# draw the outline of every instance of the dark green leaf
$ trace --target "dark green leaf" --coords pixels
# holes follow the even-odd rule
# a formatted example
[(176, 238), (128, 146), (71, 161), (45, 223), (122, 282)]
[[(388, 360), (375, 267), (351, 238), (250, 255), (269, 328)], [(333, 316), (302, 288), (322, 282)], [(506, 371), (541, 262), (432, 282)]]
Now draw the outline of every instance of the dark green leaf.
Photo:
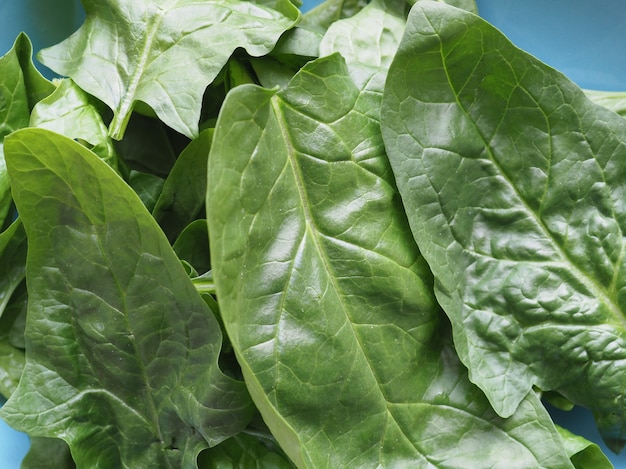
[(106, 103), (115, 112), (110, 127), (110, 135), (117, 140), (122, 138), (135, 103), (141, 101), (149, 105), (163, 122), (179, 132), (191, 138), (197, 136), (203, 93), (208, 84), (213, 81), (235, 49), (241, 47), (254, 56), (264, 55), (271, 51), (281, 34), (299, 21), (299, 11), (287, 0), (276, 2), (275, 9), (245, 1), (233, 0), (208, 1), (174, 0), (166, 3), (153, 0), (136, 0), (131, 3), (123, 0), (83, 0), (87, 18), (80, 30), (62, 43), (40, 52), (40, 61), (58, 73), (72, 78), (83, 89)]
[(293, 469), (294, 467), (288, 459), (264, 445), (261, 441), (251, 435), (241, 434), (227, 440), (214, 448), (205, 450), (199, 455), (198, 465), (199, 469), (228, 469), (232, 468), (249, 469)]
[(71, 456), (69, 448), (66, 442), (60, 439), (55, 438), (33, 437), (30, 440), (31, 445), (29, 450), (21, 464), (20, 469), (75, 469), (76, 465)]
[(153, 216), (171, 241), (175, 240), (182, 230), (201, 213), (205, 203), (206, 191), (206, 179), (197, 175), (206, 173), (207, 161), (213, 133), (213, 129), (206, 129), (200, 133), (199, 137), (191, 142), (179, 156), (166, 181), (160, 196), (152, 212)]
[[(135, 113), (129, 123), (124, 139), (116, 143), (116, 149), (128, 168), (166, 178), (173, 167), (179, 152), (179, 139), (175, 138), (164, 124), (157, 119)], [(184, 146), (190, 141), (185, 140)]]
[(576, 85), (553, 69), (513, 46), (499, 31), (475, 15), (437, 2), (418, 2), (412, 10), (403, 40), (389, 72), (383, 100), (383, 135), (415, 239), (435, 275), (437, 298), (452, 321), (456, 348), (472, 379), (482, 388), (499, 415), (510, 416), (534, 385), (543, 390), (556, 390), (573, 402), (592, 408), (604, 438), (612, 448), (619, 451), (626, 439), (626, 396), (621, 391), (626, 369), (626, 271), (624, 233), (626, 229), (626, 120), (590, 102)]
[(210, 269), (210, 259), (208, 239), (208, 232), (206, 220), (200, 219), (194, 221), (184, 228), (172, 246), (179, 258), (189, 262), (197, 272), (204, 273)]
[(536, 395), (530, 393), (511, 419), (498, 418), (480, 390), (471, 384), (448, 342), (449, 334), (432, 294), (432, 278), (412, 238), (384, 151), (378, 118), (383, 81), (372, 78), (363, 91), (355, 86), (342, 59), (336, 54), (308, 63), (283, 92), (244, 85), (233, 90), (224, 102), (210, 155), (207, 204), (211, 254), (221, 314), (254, 401), (280, 445), (298, 467), (466, 467), (469, 461), (478, 461), (487, 468), (512, 460), (520, 467), (572, 467), (554, 426)]
[(26, 331), (26, 368), (16, 391), (1, 410), (2, 417), (11, 425), (34, 436), (57, 437), (69, 442), (77, 467), (194, 467), (198, 452), (210, 445), (215, 445), (245, 427), (252, 410), (243, 384), (226, 377), (217, 366), (222, 340), (219, 324), (192, 284), (160, 229), (132, 190), (96, 155), (70, 139), (43, 129), (23, 129), (7, 138), (5, 148), (14, 195), (28, 238), (27, 280), (29, 297)]
[(165, 180), (158, 176), (151, 174), (133, 170), (130, 170), (128, 177), (128, 183), (139, 197), (148, 211), (152, 211), (154, 208), (162, 192), (165, 182)]

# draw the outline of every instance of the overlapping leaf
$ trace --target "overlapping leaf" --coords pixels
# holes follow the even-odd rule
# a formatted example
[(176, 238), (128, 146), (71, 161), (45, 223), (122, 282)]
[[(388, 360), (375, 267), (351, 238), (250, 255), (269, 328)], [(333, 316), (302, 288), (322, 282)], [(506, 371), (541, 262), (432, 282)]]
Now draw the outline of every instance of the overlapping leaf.
[(403, 41), (389, 72), (383, 104), (383, 132), (387, 149), (415, 238), (435, 275), (437, 296), (452, 321), (457, 352), (469, 369), (472, 380), (482, 388), (499, 414), (510, 416), (534, 384), (543, 389), (556, 389), (572, 401), (592, 408), (604, 438), (617, 451), (626, 439), (626, 398), (624, 376), (626, 372), (626, 271), (624, 233), (626, 229), (626, 120), (590, 102), (579, 88), (559, 73), (513, 46), (500, 32), (476, 16), (436, 2), (419, 2), (412, 10)]
[(248, 85), (232, 90), (221, 111), (209, 160), (208, 217), (212, 260), (221, 313), (252, 396), (281, 447), (299, 467), (467, 467), (467, 461), (481, 461), (485, 468), (512, 461), (507, 467), (571, 467), (558, 434), (535, 394), (528, 395), (514, 416), (503, 420), (493, 412), (482, 392), (470, 383), (448, 340), (449, 332), (434, 300), (431, 275), (413, 241), (385, 155), (378, 121), (383, 80), (372, 78), (363, 91), (353, 84), (344, 61), (336, 54), (311, 62), (280, 93)]
[(16, 130), (29, 125), (29, 114), (31, 109), (37, 101), (53, 91), (54, 86), (42, 77), (32, 64), (32, 45), (26, 35), (20, 34), (9, 52), (0, 58), (0, 226), (12, 220), (9, 211), (11, 203), (10, 185), (4, 159), (2, 142), (7, 135)]
[(108, 135), (106, 126), (93, 99), (82, 90), (70, 79), (65, 79), (58, 84), (54, 92), (36, 104), (31, 112), (29, 126), (48, 129), (82, 142), (115, 170), (118, 166), (118, 157), (112, 140)]
[(219, 324), (191, 283), (162, 232), (132, 190), (96, 155), (70, 139), (43, 129), (22, 129), (6, 139), (5, 150), (15, 198), (28, 238), (27, 280), (29, 299), (26, 327), (26, 367), (17, 389), (2, 409), (2, 417), (13, 426), (32, 435), (63, 438), (69, 444), (78, 467), (193, 467), (201, 449), (214, 445), (244, 428), (252, 410), (243, 384), (225, 376), (216, 365), (222, 341)]
[(273, 8), (251, 2), (236, 0), (135, 0), (131, 2), (120, 0), (84, 0), (86, 19), (82, 27), (65, 42), (40, 52), (40, 61), (58, 73), (72, 78), (84, 90), (97, 97), (111, 107), (115, 114), (109, 133), (116, 139), (121, 139), (136, 101), (147, 103), (161, 120), (179, 132), (190, 137), (197, 135), (203, 93), (222, 68), (234, 50), (241, 47), (254, 56), (264, 55), (271, 50), (282, 33), (293, 26), (299, 19), (299, 11), (287, 0), (277, 0)]

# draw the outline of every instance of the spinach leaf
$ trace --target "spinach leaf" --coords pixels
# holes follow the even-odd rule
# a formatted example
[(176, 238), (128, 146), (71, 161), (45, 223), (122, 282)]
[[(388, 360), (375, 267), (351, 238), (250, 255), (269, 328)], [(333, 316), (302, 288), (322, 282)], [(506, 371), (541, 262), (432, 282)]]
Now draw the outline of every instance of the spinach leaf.
[(161, 120), (172, 128), (189, 137), (197, 136), (203, 92), (208, 84), (212, 82), (236, 48), (244, 48), (253, 56), (265, 55), (273, 48), (280, 35), (299, 21), (299, 13), (289, 0), (277, 0), (272, 8), (241, 0), (176, 0), (168, 2), (156, 2), (148, 0), (84, 0), (86, 19), (79, 31), (60, 44), (41, 51), (39, 57), (44, 64), (59, 74), (71, 77), (82, 89), (103, 101), (115, 112), (110, 127), (110, 134), (116, 141), (122, 138), (136, 102), (142, 102), (150, 106)]
[(626, 92), (614, 92), (606, 91), (584, 90), (586, 95), (593, 101), (617, 113), (623, 117), (626, 117)]
[(166, 180), (162, 191), (152, 211), (153, 216), (170, 240), (170, 243), (174, 241), (183, 229), (203, 212), (206, 194), (206, 178), (197, 175), (206, 173), (207, 162), (213, 131), (212, 129), (206, 129), (199, 134), (198, 138), (194, 139), (179, 156), (175, 163)]
[(236, 88), (226, 98), (216, 129), (209, 159), (207, 214), (215, 282), (223, 320), (253, 399), (280, 445), (298, 467), (463, 467), (469, 459), (491, 467), (506, 458), (523, 467), (572, 467), (557, 432), (536, 395), (529, 393), (513, 417), (500, 419), (479, 389), (472, 384), (450, 345), (450, 333), (434, 299), (431, 275), (412, 238), (385, 154), (378, 121), (383, 80), (371, 79), (362, 91), (352, 82), (345, 61), (336, 53), (306, 64), (284, 91), (268, 90), (249, 85)]
[(74, 141), (45, 129), (24, 129), (8, 136), (4, 145), (15, 200), (28, 237), (29, 251), (26, 272), (29, 296), (26, 336), (26, 367), (17, 389), (1, 410), (2, 418), (17, 428), (33, 435), (66, 439), (78, 467), (194, 467), (198, 452), (242, 430), (253, 413), (243, 384), (224, 375), (217, 366), (222, 340), (219, 324), (190, 281), (162, 232), (131, 189), (97, 156)]
[(79, 141), (83, 142), (85, 146), (94, 152), (112, 167), (117, 170), (118, 166), (118, 157), (112, 139), (108, 136), (106, 127), (95, 100), (78, 87), (72, 80), (67, 79), (61, 81), (53, 93), (35, 105), (30, 115), (29, 126), (45, 128)]
[(26, 34), (20, 34), (9, 52), (0, 58), (0, 227), (5, 227), (12, 221), (10, 184), (3, 153), (3, 139), (13, 131), (28, 126), (30, 111), (37, 101), (41, 99), (54, 90), (54, 86), (44, 78), (35, 68), (32, 62), (32, 46)]
[(561, 427), (557, 428), (563, 439), (566, 450), (570, 456), (575, 468), (579, 469), (607, 467), (611, 468), (612, 464), (597, 445)]
[(557, 390), (571, 401), (591, 408), (606, 443), (617, 452), (626, 442), (626, 397), (620, 392), (626, 367), (626, 272), (624, 236), (626, 229), (626, 120), (592, 102), (567, 78), (511, 44), (498, 30), (476, 16), (437, 2), (418, 2), (410, 14), (406, 32), (390, 70), (384, 93), (382, 121), (385, 144), (414, 236), (436, 278), (435, 290), (439, 301), (453, 323), (455, 346), (473, 381), (484, 390), (495, 410), (502, 416), (510, 416), (534, 385), (545, 390)]
[(31, 440), (31, 445), (29, 450), (21, 464), (20, 469), (76, 469), (76, 466), (71, 456), (68, 445), (62, 440), (56, 438), (34, 437)]

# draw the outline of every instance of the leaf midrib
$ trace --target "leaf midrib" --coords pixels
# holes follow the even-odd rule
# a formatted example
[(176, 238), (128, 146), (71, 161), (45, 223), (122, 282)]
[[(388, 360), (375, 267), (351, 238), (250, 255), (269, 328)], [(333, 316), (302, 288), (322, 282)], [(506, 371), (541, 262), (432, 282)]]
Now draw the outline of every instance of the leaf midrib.
[(124, 133), (134, 105), (136, 95), (147, 64), (149, 60), (158, 30), (166, 10), (159, 6), (159, 12), (151, 17), (146, 27), (146, 33), (139, 60), (136, 64), (131, 75), (131, 80), (115, 112), (110, 125), (109, 135), (116, 140), (121, 140)]
[[(292, 143), (291, 138), (287, 130), (289, 127), (277, 101), (281, 99), (275, 95), (270, 101), (272, 109), (278, 121), (281, 134), (287, 150), (287, 163), (291, 168), (292, 172), (303, 210), (305, 222), (305, 230), (309, 232), (309, 237), (313, 242), (328, 275), (328, 278), (340, 301), (341, 308), (345, 315), (351, 331), (359, 347), (359, 350), (368, 365), (368, 369), (385, 403), (385, 415), (393, 420), (399, 429), (402, 429), (401, 423), (397, 421), (389, 407), (392, 402), (387, 397), (380, 383), (374, 368), (365, 352), (365, 348), (360, 337), (354, 327), (348, 308), (343, 299), (342, 291), (336, 281), (335, 276), (330, 274), (334, 271), (326, 258), (328, 258), (318, 236), (318, 230), (314, 228), (316, 224), (307, 202), (306, 190), (304, 186), (304, 178), (299, 166), (295, 158), (296, 149)], [(409, 436), (402, 432), (406, 439), (410, 442)], [(303, 234), (303, 242), (307, 234)], [(386, 429), (388, 424), (385, 423), (384, 428)], [(410, 444), (417, 449), (413, 443)]]

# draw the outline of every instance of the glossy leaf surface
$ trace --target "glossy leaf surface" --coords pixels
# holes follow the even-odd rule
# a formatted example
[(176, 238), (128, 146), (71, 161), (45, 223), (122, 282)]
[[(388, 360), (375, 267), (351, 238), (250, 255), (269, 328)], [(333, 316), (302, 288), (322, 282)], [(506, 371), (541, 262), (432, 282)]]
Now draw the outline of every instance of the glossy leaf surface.
[(487, 468), (512, 459), (520, 467), (572, 467), (555, 429), (535, 394), (528, 395), (514, 416), (505, 420), (495, 414), (481, 391), (471, 384), (448, 342), (449, 333), (433, 297), (432, 278), (412, 238), (384, 152), (378, 119), (383, 81), (372, 78), (362, 91), (352, 82), (344, 61), (336, 54), (308, 63), (283, 92), (242, 85), (231, 92), (222, 108), (209, 158), (209, 177), (207, 201), (211, 254), (221, 314), (253, 399), (280, 445), (298, 467), (464, 467), (468, 460), (481, 461)]
[(166, 2), (153, 0), (136, 0), (132, 2), (121, 0), (84, 0), (86, 19), (82, 27), (63, 43), (41, 51), (39, 57), (44, 64), (58, 73), (70, 77), (84, 90), (106, 103), (116, 114), (109, 128), (112, 137), (119, 140), (123, 135), (135, 103), (139, 100), (149, 105), (163, 122), (183, 134), (192, 137), (197, 135), (203, 93), (208, 84), (212, 82), (235, 49), (241, 47), (254, 56), (268, 54), (282, 33), (293, 26), (299, 18), (298, 10), (288, 0), (278, 0), (272, 8), (246, 1), (232, 0), (171, 0)]
[(54, 89), (53, 85), (43, 78), (35, 68), (32, 62), (32, 45), (26, 35), (20, 33), (10, 51), (0, 58), (0, 226), (6, 225), (12, 221), (9, 211), (11, 203), (10, 184), (4, 159), (2, 142), (7, 135), (16, 130), (29, 125), (29, 114), (32, 107), (40, 99), (44, 97)]
[(29, 125), (54, 131), (69, 138), (83, 142), (85, 146), (95, 153), (114, 169), (118, 168), (118, 157), (112, 141), (108, 134), (107, 129), (96, 105), (91, 101), (95, 101), (82, 90), (70, 79), (66, 79), (59, 82), (54, 92), (36, 104), (31, 112)]
[(241, 431), (252, 413), (244, 385), (225, 376), (216, 365), (222, 342), (220, 326), (191, 283), (162, 232), (130, 188), (99, 158), (81, 145), (61, 135), (42, 129), (24, 129), (6, 138), (5, 149), (15, 200), (26, 230), (29, 246), (27, 277), (29, 300), (26, 327), (26, 367), (17, 389), (1, 410), (2, 417), (15, 427), (34, 436), (60, 437), (68, 442), (78, 467), (193, 467), (199, 451)]
[(390, 71), (384, 94), (382, 123), (385, 143), (415, 238), (435, 275), (437, 298), (452, 321), (456, 348), (473, 381), (484, 390), (499, 415), (510, 416), (534, 385), (545, 390), (556, 389), (573, 402), (592, 408), (607, 444), (618, 450), (626, 438), (626, 396), (622, 391), (626, 362), (626, 270), (624, 236), (626, 229), (626, 120), (588, 100), (582, 91), (564, 76), (513, 46), (501, 33), (477, 16), (435, 2), (419, 2), (412, 10), (406, 32)]

